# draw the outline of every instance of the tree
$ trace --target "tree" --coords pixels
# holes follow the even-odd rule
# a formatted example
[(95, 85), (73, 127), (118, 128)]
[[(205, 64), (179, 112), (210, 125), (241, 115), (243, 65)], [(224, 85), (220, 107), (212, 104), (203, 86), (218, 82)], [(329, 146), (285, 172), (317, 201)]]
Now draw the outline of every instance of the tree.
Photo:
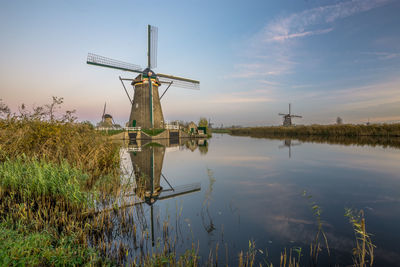
[(11, 113), (9, 107), (1, 101), (3, 100), (1, 98), (0, 100), (0, 118), (6, 118)]
[(343, 121), (341, 117), (337, 117), (336, 122), (338, 125), (343, 124)]
[[(63, 98), (61, 97), (57, 97), (53, 96), (52, 99), (53, 100), (51, 104), (46, 104), (45, 106), (47, 109), (47, 113), (49, 117), (50, 121), (54, 121), (54, 116), (56, 109), (59, 109), (61, 104), (63, 103)], [(75, 112), (73, 111), (68, 114), (68, 110), (65, 116), (67, 120), (70, 120), (71, 118), (71, 114)]]
[(201, 117), (198, 124), (198, 127), (205, 127), (205, 133), (209, 136), (207, 137), (211, 137), (211, 131), (209, 131), (209, 128), (208, 121), (205, 117)]
[(207, 127), (208, 129), (208, 121), (205, 117), (201, 117), (199, 121), (198, 126), (203, 127)]

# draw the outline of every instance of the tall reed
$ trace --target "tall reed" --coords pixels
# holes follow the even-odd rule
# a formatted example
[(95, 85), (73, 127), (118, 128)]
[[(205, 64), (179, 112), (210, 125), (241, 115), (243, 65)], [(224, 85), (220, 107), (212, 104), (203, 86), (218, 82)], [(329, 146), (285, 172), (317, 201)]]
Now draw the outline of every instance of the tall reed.
[(260, 127), (233, 128), (228, 130), (234, 135), (262, 136), (271, 135), (284, 136), (288, 137), (305, 136), (346, 136), (350, 137), (365, 136), (399, 137), (400, 137), (400, 123), (396, 124), (384, 124), (358, 125), (354, 124), (332, 125), (303, 125), (287, 127), (280, 126)]

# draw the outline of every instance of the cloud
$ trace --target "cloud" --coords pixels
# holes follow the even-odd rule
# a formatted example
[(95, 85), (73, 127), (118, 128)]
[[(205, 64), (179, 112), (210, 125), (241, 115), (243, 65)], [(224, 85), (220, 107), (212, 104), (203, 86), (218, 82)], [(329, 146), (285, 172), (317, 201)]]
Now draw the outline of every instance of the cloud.
[(272, 22), (266, 25), (261, 33), (263, 42), (280, 41), (284, 41), (295, 38), (298, 38), (331, 32), (333, 29), (332, 27), (323, 29), (312, 29), (316, 27), (320, 27), (325, 24), (331, 24), (337, 20), (341, 19), (363, 12), (379, 7), (387, 3), (391, 2), (391, 0), (352, 0), (331, 5), (313, 8), (299, 13), (295, 13), (287, 17), (279, 18)]
[(273, 40), (276, 41), (284, 41), (288, 39), (297, 38), (302, 37), (315, 35), (327, 33), (332, 31), (333, 29), (334, 28), (329, 28), (327, 29), (319, 30), (302, 32), (277, 36), (272, 37)]
[(280, 84), (279, 82), (275, 82), (263, 79), (264, 80), (258, 80), (259, 83), (273, 86), (276, 86)]
[(384, 60), (388, 60), (400, 57), (400, 53), (396, 53), (382, 52), (363, 52), (362, 54), (375, 56), (379, 59)]
[[(278, 17), (269, 22), (257, 33), (252, 37), (246, 39), (246, 48), (241, 50), (241, 55), (246, 55), (249, 63), (240, 64), (236, 64), (234, 73), (228, 75), (224, 78), (240, 78), (244, 79), (248, 78), (259, 77), (263, 79), (267, 77), (273, 77), (277, 78), (292, 73), (293, 67), (298, 64), (299, 51), (292, 47), (296, 44), (295, 40), (300, 40), (311, 36), (327, 34), (334, 30), (333, 23), (338, 20), (379, 7), (393, 0), (348, 0), (338, 3), (309, 9), (283, 17)], [(381, 55), (389, 58), (397, 55)]]

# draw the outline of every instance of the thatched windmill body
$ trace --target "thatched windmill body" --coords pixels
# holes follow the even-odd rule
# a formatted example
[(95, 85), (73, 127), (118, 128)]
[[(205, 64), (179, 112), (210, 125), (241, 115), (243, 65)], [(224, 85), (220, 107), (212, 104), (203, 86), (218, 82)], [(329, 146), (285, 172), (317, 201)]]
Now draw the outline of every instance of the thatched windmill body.
[[(157, 74), (152, 70), (157, 67), (157, 44), (158, 28), (148, 24), (148, 58), (147, 67), (144, 69), (138, 65), (123, 62), (111, 59), (101, 56), (89, 53), (87, 59), (87, 64), (111, 68), (140, 74), (134, 79), (127, 79), (119, 77), (131, 104), (131, 109), (128, 126), (133, 127), (140, 127), (145, 129), (156, 128), (164, 128), (164, 119), (162, 110), (160, 100), (169, 88), (171, 86), (193, 89), (199, 89), (199, 81), (159, 73)], [(122, 81), (130, 81), (134, 88), (134, 95), (132, 100)], [(160, 98), (158, 88), (163, 84), (169, 85)]]
[(280, 116), (283, 116), (283, 126), (292, 126), (292, 118), (302, 118), (302, 116), (298, 115), (291, 114), (291, 105), (289, 102), (289, 113), (285, 114), (286, 113), (279, 113)]

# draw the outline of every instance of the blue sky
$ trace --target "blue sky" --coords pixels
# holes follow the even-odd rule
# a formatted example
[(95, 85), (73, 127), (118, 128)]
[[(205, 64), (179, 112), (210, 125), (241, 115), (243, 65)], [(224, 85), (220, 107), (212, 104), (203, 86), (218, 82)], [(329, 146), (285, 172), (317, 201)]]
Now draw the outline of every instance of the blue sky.
[(218, 125), (276, 125), (282, 123), (278, 113), (287, 111), (289, 101), (294, 112), (305, 117), (295, 121), (299, 124), (333, 123), (338, 115), (346, 122), (359, 123), (368, 121), (391, 122), (400, 120), (400, 15), (400, 0), (374, 0), (332, 1), (316, 0), (222, 1), (49, 1), (1, 1), (0, 2), (0, 98), (14, 109), (23, 102), (29, 106), (47, 104), (53, 95), (65, 98), (65, 108), (76, 109), (80, 120), (99, 121), (105, 100), (108, 111), (121, 125), (127, 121), (131, 109), (117, 76), (133, 78), (134, 74), (86, 65), (87, 52), (146, 66), (147, 23), (159, 27), (157, 72), (197, 79), (201, 82), (201, 91), (171, 88), (162, 101), (165, 120), (180, 119), (198, 121), (200, 116), (208, 117)]

